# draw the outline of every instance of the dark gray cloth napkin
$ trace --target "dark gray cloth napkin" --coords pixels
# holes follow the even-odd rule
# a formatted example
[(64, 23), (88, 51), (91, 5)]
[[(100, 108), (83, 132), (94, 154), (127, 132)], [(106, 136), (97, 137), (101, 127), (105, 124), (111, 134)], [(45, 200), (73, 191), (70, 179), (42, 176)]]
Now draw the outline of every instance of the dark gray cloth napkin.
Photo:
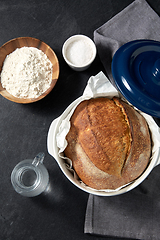
[(115, 16), (94, 32), (94, 40), (96, 44), (98, 53), (106, 71), (107, 76), (113, 84), (114, 84), (111, 72), (111, 64), (114, 53), (118, 50), (118, 48), (127, 42), (138, 39), (150, 39), (160, 41), (160, 17), (155, 12), (148, 4), (145, 0), (136, 0)]
[[(98, 234), (106, 236), (110, 236), (135, 239), (154, 240), (160, 239), (160, 166), (157, 166), (143, 183), (135, 189), (122, 195), (113, 197), (101, 197), (90, 195), (89, 196), (86, 212), (84, 231), (85, 233)], [(159, 17), (148, 4), (145, 0), (135, 0), (135, 1), (94, 32), (94, 40), (97, 47), (98, 53), (106, 71), (106, 75), (114, 85), (111, 70), (111, 62), (114, 54), (118, 48), (127, 42), (138, 39), (150, 39), (160, 41), (160, 19)]]
[(160, 239), (160, 166), (156, 166), (153, 170), (147, 179), (143, 183), (133, 190), (127, 193), (118, 196), (110, 197), (103, 197), (95, 196), (90, 194), (89, 196), (87, 208), (86, 212), (85, 227), (85, 233), (96, 234), (106, 236), (111, 236), (125, 238), (137, 239), (152, 240), (156, 240)]

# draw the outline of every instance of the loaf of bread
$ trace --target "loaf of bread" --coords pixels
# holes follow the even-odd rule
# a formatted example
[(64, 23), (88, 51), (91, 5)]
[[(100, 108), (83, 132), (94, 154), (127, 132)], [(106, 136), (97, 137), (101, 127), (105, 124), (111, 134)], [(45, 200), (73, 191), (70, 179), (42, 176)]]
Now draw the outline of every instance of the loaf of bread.
[(151, 139), (148, 126), (144, 117), (130, 106), (130, 105), (118, 98), (109, 99), (105, 97), (97, 98), (83, 101), (78, 105), (71, 118), (71, 127), (66, 137), (67, 142), (68, 144), (64, 152), (66, 156), (72, 160), (73, 167), (78, 176), (86, 185), (95, 189), (115, 189), (136, 179), (143, 173), (149, 163), (151, 152)]

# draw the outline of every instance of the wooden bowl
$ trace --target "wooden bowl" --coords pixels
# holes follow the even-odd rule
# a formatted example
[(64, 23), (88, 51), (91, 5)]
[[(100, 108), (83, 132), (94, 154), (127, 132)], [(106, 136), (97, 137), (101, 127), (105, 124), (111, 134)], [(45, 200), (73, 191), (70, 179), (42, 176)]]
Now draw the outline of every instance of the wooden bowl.
[(30, 37), (18, 37), (20, 38), (16, 38), (9, 41), (0, 47), (0, 72), (2, 71), (3, 63), (7, 55), (9, 54), (18, 48), (25, 47), (23, 46), (30, 47), (34, 47), (41, 50), (46, 54), (53, 65), (52, 82), (49, 88), (41, 95), (37, 98), (19, 98), (15, 97), (8, 92), (2, 86), (1, 81), (0, 84), (0, 94), (7, 99), (14, 102), (26, 104), (26, 103), (30, 103), (35, 102), (42, 99), (43, 98), (48, 94), (49, 94), (54, 87), (58, 79), (59, 75), (59, 63), (56, 55), (52, 49), (45, 43), (42, 41), (41, 40)]

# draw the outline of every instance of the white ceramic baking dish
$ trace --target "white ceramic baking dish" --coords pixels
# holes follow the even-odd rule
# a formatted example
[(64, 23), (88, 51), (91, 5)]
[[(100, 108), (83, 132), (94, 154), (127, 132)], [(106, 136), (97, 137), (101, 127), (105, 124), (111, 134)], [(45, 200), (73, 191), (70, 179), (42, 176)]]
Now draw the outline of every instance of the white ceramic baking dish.
[[(85, 192), (100, 196), (113, 196), (125, 193), (133, 189), (143, 182), (145, 178), (149, 175), (153, 168), (160, 164), (160, 148), (159, 144), (157, 144), (156, 151), (154, 151), (149, 164), (144, 173), (137, 179), (128, 185), (118, 190), (114, 191), (96, 190), (88, 187), (83, 184), (75, 177), (74, 172), (69, 169), (71, 168), (68, 168), (68, 163), (66, 163), (65, 159), (61, 158), (58, 153), (59, 151), (59, 147), (58, 149), (56, 137), (58, 132), (59, 132), (59, 128), (62, 122), (71, 112), (75, 107), (83, 98), (82, 96), (81, 96), (69, 105), (66, 110), (61, 114), (63, 115), (60, 116), (51, 123), (48, 133), (47, 144), (49, 154), (54, 157), (54, 158), (57, 162), (60, 168), (66, 177), (76, 186)], [(155, 132), (157, 132), (157, 136), (154, 134), (152, 141), (155, 142), (157, 137), (160, 139), (160, 136), (159, 129), (152, 117), (148, 116), (149, 120), (151, 123), (153, 128), (155, 128)]]

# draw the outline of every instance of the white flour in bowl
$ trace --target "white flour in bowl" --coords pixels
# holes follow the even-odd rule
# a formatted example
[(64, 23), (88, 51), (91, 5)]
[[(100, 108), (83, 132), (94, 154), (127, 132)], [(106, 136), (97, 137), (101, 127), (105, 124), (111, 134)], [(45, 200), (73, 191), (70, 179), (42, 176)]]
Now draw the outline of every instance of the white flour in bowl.
[(36, 48), (32, 47), (21, 47), (23, 48), (18, 48), (7, 56), (4, 62), (1, 74), (1, 83), (3, 88), (4, 88), (12, 95), (19, 98), (37, 98), (42, 94), (50, 87), (52, 80), (52, 76), (53, 66), (50, 60), (48, 59), (47, 55), (40, 50)]

